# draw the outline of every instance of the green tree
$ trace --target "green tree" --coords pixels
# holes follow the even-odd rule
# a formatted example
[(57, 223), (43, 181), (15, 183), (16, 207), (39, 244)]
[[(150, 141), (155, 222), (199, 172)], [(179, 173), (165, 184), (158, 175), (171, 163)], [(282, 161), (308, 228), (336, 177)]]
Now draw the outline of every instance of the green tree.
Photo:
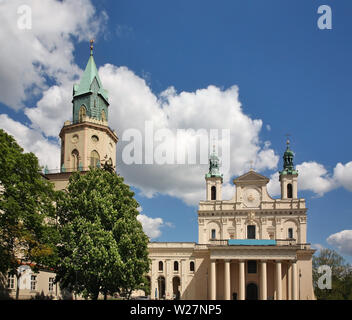
[[(318, 300), (348, 300), (352, 299), (352, 269), (350, 265), (346, 263), (343, 257), (333, 250), (327, 249), (323, 249), (318, 251), (318, 255), (313, 257), (313, 274), (314, 288), (315, 294)], [(327, 265), (331, 268), (332, 282), (332, 289), (320, 289), (317, 284), (319, 278), (323, 274), (318, 272), (318, 268), (323, 265)]]
[[(24, 153), (13, 137), (7, 134), (4, 130), (0, 129), (0, 184), (1, 188), (0, 195), (0, 272), (5, 274), (8, 272), (16, 276), (18, 284), (21, 274), (18, 267), (23, 263), (27, 263), (36, 271), (39, 265), (51, 266), (55, 264), (55, 225), (53, 221), (55, 214), (55, 206), (52, 204), (55, 199), (55, 192), (51, 183), (44, 179), (40, 173), (40, 168), (37, 157), (32, 153)], [(16, 296), (17, 300), (19, 296), (19, 286), (17, 286)]]
[(57, 279), (62, 287), (88, 298), (97, 299), (99, 294), (103, 294), (104, 298), (117, 292), (121, 294), (125, 293), (128, 298), (133, 290), (139, 287), (145, 280), (144, 275), (149, 269), (149, 263), (147, 247), (148, 239), (144, 233), (141, 225), (137, 218), (139, 205), (134, 198), (134, 194), (127, 185), (123, 182), (123, 178), (108, 170), (98, 169), (93, 169), (85, 174), (73, 173), (70, 178), (67, 192), (62, 194), (58, 204), (59, 227), (61, 238), (61, 242), (58, 248), (60, 260), (57, 270)]

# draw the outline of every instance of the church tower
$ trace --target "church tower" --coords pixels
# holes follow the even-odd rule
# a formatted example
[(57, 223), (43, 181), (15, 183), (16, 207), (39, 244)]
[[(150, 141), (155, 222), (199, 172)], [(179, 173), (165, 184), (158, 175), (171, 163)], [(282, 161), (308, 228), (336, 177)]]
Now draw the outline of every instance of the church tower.
[(206, 201), (217, 200), (222, 200), (222, 191), (223, 175), (219, 173), (221, 172), (219, 171), (220, 163), (219, 159), (217, 156), (215, 152), (215, 148), (213, 148), (213, 153), (210, 155), (209, 160), (209, 172), (205, 175), (206, 185)]
[(91, 39), (90, 56), (87, 65), (79, 84), (75, 84), (73, 88), (73, 115), (72, 122), (66, 121), (60, 133), (61, 143), (61, 173), (65, 172), (80, 171), (88, 171), (90, 167), (97, 167), (101, 166), (107, 162), (114, 167), (116, 166), (116, 146), (118, 139), (116, 133), (109, 128), (108, 123), (108, 111), (109, 105), (108, 92), (104, 89), (97, 70), (93, 55), (93, 42)]
[(298, 175), (298, 171), (295, 170), (293, 162), (294, 154), (292, 150), (290, 150), (290, 142), (288, 139), (286, 143), (287, 145), (286, 150), (283, 157), (284, 164), (283, 165), (283, 171), (278, 172), (280, 173), (279, 179), (281, 186), (281, 199), (297, 199), (298, 195), (297, 184)]

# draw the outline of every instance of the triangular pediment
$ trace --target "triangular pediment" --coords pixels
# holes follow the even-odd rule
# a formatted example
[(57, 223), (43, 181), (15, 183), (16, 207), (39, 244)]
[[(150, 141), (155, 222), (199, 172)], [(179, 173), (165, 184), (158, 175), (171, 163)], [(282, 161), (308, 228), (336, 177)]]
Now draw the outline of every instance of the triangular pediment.
[(236, 184), (240, 183), (253, 182), (260, 182), (265, 183), (265, 184), (269, 182), (269, 178), (266, 177), (252, 170), (250, 171), (235, 179), (234, 178), (234, 183)]

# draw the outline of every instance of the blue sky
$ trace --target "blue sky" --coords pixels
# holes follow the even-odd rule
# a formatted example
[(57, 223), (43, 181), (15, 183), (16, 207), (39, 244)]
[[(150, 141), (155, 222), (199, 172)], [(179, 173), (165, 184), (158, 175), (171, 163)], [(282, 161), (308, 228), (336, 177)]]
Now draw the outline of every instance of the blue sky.
[[(48, 114), (47, 118), (62, 126), (61, 115), (71, 115), (71, 82), (85, 67), (89, 53), (88, 36), (93, 33), (96, 40), (94, 54), (97, 67), (106, 67), (100, 71), (104, 86), (104, 73), (107, 84), (124, 76), (121, 69), (107, 70), (106, 63), (118, 68), (124, 66), (134, 75), (134, 80), (142, 79), (150, 92), (157, 97), (167, 88), (174, 87), (177, 96), (183, 92), (194, 93), (211, 85), (224, 92), (236, 84), (238, 89), (241, 112), (251, 119), (260, 119), (262, 123), (254, 144), (263, 150), (267, 140), (279, 163), (267, 160), (259, 172), (270, 177), (281, 168), (287, 133), (291, 134), (291, 146), (295, 153), (295, 164), (302, 165), (304, 190), (299, 190), (299, 197), (306, 198), (308, 210), (308, 242), (337, 250), (352, 263), (352, 250), (345, 235), (328, 243), (327, 238), (344, 230), (352, 230), (350, 202), (352, 189), (352, 169), (347, 164), (352, 161), (350, 122), (352, 114), (350, 103), (350, 87), (352, 83), (352, 21), (352, 2), (345, 0), (285, 1), (281, 0), (213, 1), (200, 0), (110, 1), (82, 1), (82, 11), (87, 10), (87, 18), (83, 18), (70, 7), (72, 1), (66, 1), (67, 7), (62, 9), (62, 14), (79, 22), (65, 26), (64, 37), (60, 34), (60, 24), (66, 19), (53, 18), (53, 26), (46, 29), (35, 20), (38, 10), (36, 1), (29, 1), (33, 16), (33, 30), (29, 30), (26, 35), (15, 30), (11, 19), (1, 21), (3, 31), (0, 35), (3, 44), (18, 49), (19, 53), (5, 50), (0, 52), (1, 61), (9, 61), (0, 68), (0, 80), (4, 91), (0, 91), (0, 125), (16, 136), (27, 131), (29, 136), (48, 144), (56, 155), (58, 143), (54, 132), (45, 126), (45, 109), (58, 115)], [(135, 181), (134, 188), (143, 213), (152, 219), (161, 218), (158, 241), (197, 241), (197, 208), (172, 188), (166, 192), (161, 185), (153, 187), (153, 196), (146, 197), (148, 185), (138, 181), (138, 177), (126, 176), (126, 180)], [(318, 9), (322, 5), (329, 5), (332, 10), (332, 30), (321, 30), (317, 27)], [(14, 81), (12, 87), (6, 79), (6, 66), (16, 65), (27, 65), (29, 72), (40, 76), (23, 81), (20, 68), (11, 71)], [(56, 99), (67, 99), (54, 110), (49, 105), (51, 90), (56, 84), (65, 93), (56, 95)], [(36, 38), (53, 46), (46, 55), (53, 59), (43, 59), (34, 44)], [(0, 14), (11, 16), (11, 9), (17, 9), (13, 1), (5, 11), (6, 1), (0, 5)], [(47, 20), (53, 13), (49, 5), (55, 6), (55, 0), (49, 0), (47, 7), (41, 8), (43, 15), (47, 9)], [(29, 151), (37, 152), (39, 159), (43, 153), (40, 149), (30, 150), (30, 140), (23, 140)], [(224, 114), (218, 114), (217, 127), (223, 128)], [(155, 178), (169, 180), (172, 185), (172, 178), (158, 172)], [(32, 70), (33, 61), (39, 61), (42, 71)], [(237, 167), (229, 176), (233, 178), (245, 168)], [(16, 35), (10, 40), (4, 32), (7, 28)], [(207, 169), (204, 165), (204, 173), (197, 178), (205, 186), (204, 175)], [(110, 110), (127, 106), (111, 104)], [(120, 125), (120, 120), (110, 121), (111, 126)], [(47, 155), (42, 155), (43, 163), (50, 163)], [(27, 53), (34, 56), (28, 62), (24, 57)], [(22, 84), (16, 86), (16, 71)], [(340, 162), (340, 176), (334, 171)], [(133, 175), (133, 171), (126, 169), (125, 174)], [(9, 92), (22, 98), (16, 100)], [(26, 43), (24, 51), (19, 43)], [(119, 91), (119, 86), (113, 86), (114, 90)], [(315, 180), (309, 180), (309, 173)], [(146, 175), (152, 180), (154, 175)]]

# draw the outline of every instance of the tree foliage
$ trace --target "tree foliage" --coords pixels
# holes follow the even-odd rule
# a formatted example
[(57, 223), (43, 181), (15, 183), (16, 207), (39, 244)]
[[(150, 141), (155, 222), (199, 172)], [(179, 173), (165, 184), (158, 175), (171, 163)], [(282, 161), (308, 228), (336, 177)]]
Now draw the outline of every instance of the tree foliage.
[(103, 169), (93, 169), (85, 174), (74, 173), (71, 175), (67, 192), (62, 194), (57, 204), (61, 242), (58, 248), (60, 260), (57, 270), (57, 278), (62, 287), (88, 298), (97, 299), (99, 293), (105, 295), (117, 293), (127, 293), (128, 298), (132, 290), (136, 289), (145, 281), (144, 276), (149, 269), (149, 263), (147, 247), (148, 239), (144, 233), (141, 225), (137, 218), (139, 205), (134, 198), (134, 194), (124, 182), (122, 177)]
[[(53, 221), (55, 214), (55, 207), (53, 203), (55, 199), (55, 192), (51, 183), (44, 179), (40, 173), (40, 168), (37, 157), (32, 153), (24, 153), (22, 148), (18, 145), (14, 138), (0, 128), (0, 244), (0, 272), (4, 273), (9, 272), (19, 277), (18, 270), (19, 264), (24, 262), (30, 263), (32, 268), (36, 269), (41, 264), (48, 266), (55, 264), (55, 229)], [(18, 290), (16, 296), (18, 298)]]
[[(350, 265), (346, 263), (343, 257), (339, 255), (336, 251), (328, 249), (323, 249), (319, 251), (318, 256), (313, 256), (313, 280), (315, 285), (314, 289), (315, 293), (317, 299), (322, 300), (352, 300), (352, 269)], [(321, 273), (318, 273), (318, 267), (325, 265), (330, 266), (332, 273), (332, 289), (321, 289), (317, 286), (318, 280), (322, 275)]]

